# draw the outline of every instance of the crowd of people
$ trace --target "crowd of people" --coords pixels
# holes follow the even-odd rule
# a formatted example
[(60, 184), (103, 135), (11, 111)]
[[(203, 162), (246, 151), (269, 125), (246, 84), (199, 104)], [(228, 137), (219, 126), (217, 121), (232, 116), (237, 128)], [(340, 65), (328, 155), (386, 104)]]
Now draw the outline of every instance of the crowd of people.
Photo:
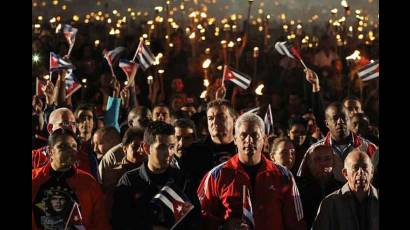
[[(128, 82), (127, 77), (116, 65), (112, 71), (101, 53), (122, 45), (126, 49), (121, 57), (131, 59), (142, 35), (146, 32), (145, 24), (130, 21), (118, 37), (109, 35), (107, 25), (97, 22), (85, 23), (71, 22), (78, 30), (71, 55), (63, 58), (75, 66), (74, 74), (83, 88), (67, 97), (65, 92), (66, 70), (60, 70), (43, 78), (49, 71), (46, 59), (51, 51), (64, 56), (69, 48), (63, 35), (55, 33), (52, 26), (44, 23), (41, 30), (33, 32), (32, 52), (40, 57), (40, 61), (33, 63), (32, 80), (44, 82), (32, 100), (32, 229), (95, 229), (219, 229), (379, 229), (378, 184), (379, 166), (378, 99), (378, 79), (363, 83), (356, 75), (358, 68), (369, 60), (378, 58), (378, 40), (368, 45), (353, 40), (339, 47), (330, 30), (324, 30), (315, 35), (320, 38), (318, 47), (305, 47), (295, 41), (308, 68), (303, 70), (297, 61), (279, 54), (264, 44), (257, 31), (247, 25), (242, 32), (227, 31), (221, 34), (228, 40), (236, 36), (242, 40), (237, 49), (220, 48), (221, 44), (213, 39), (193, 43), (183, 29), (176, 29), (167, 35), (167, 28), (160, 28), (150, 34), (150, 47), (155, 56), (161, 54), (158, 64), (145, 71), (138, 69), (134, 82)], [(222, 82), (221, 65), (231, 65), (246, 73), (252, 73), (252, 85), (246, 90), (227, 81)], [(355, 50), (361, 50), (361, 60), (352, 64), (344, 59)], [(271, 108), (273, 125), (264, 119), (267, 108)], [(202, 61), (208, 58), (212, 60), (210, 67), (201, 68)], [(259, 55), (254, 55), (254, 46), (261, 46)], [(265, 85), (261, 93), (256, 90), (260, 83)], [(284, 40), (283, 34), (276, 39)]]

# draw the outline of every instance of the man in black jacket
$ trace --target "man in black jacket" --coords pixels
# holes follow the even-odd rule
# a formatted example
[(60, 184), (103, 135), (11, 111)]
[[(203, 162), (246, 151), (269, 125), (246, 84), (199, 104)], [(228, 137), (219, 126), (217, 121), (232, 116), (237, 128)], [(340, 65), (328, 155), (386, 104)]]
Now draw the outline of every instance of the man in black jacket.
[(113, 229), (152, 229), (159, 226), (164, 226), (161, 216), (153, 204), (153, 198), (166, 186), (177, 188), (186, 195), (195, 208), (178, 224), (178, 228), (183, 229), (197, 229), (200, 213), (199, 201), (196, 195), (195, 188), (191, 186), (190, 182), (184, 178), (179, 170), (168, 166), (175, 146), (174, 126), (158, 121), (149, 124), (145, 131), (143, 145), (144, 151), (148, 156), (148, 161), (144, 162), (141, 166), (124, 174), (119, 181), (114, 193), (114, 200), (112, 216), (112, 221)]

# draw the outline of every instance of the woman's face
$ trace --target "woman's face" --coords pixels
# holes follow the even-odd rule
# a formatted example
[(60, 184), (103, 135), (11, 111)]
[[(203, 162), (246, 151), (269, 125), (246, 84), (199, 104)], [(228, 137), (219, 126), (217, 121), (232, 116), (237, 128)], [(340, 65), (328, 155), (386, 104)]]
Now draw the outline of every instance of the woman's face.
[(278, 145), (275, 152), (270, 156), (274, 159), (272, 159), (274, 162), (283, 166), (290, 170), (293, 167), (295, 159), (295, 151), (294, 147), (292, 143), (288, 141), (283, 141), (278, 144)]

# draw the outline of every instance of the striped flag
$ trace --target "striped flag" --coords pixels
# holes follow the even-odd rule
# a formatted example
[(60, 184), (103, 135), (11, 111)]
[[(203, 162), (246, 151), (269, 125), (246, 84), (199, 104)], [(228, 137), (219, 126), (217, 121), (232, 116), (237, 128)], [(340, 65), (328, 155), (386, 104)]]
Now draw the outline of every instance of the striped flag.
[(260, 107), (256, 107), (256, 108), (251, 109), (245, 112), (244, 114), (253, 113), (255, 114), (259, 111)]
[(358, 74), (359, 78), (363, 81), (366, 81), (379, 77), (379, 62), (380, 61), (376, 60), (364, 66), (358, 70)]
[(265, 128), (266, 130), (266, 135), (269, 135), (273, 130), (273, 118), (271, 109), (271, 105), (269, 103), (268, 108), (264, 117)]
[(65, 226), (64, 230), (69, 229), (85, 230), (86, 229), (84, 225), (82, 220), (83, 220), (80, 209), (79, 208), (79, 204), (76, 202), (75, 201), (71, 210), (70, 214)]
[(110, 66), (112, 67), (113, 65), (119, 57), (122, 52), (125, 51), (125, 47), (119, 46), (121, 47), (116, 47), (116, 48), (110, 51), (107, 51), (105, 48), (103, 52), (104, 57), (107, 61)]
[[(72, 69), (73, 67), (74, 66), (70, 63), (64, 60), (58, 55), (53, 52), (50, 52), (50, 56), (49, 69), (50, 72), (53, 72), (64, 69)], [(50, 76), (51, 78), (51, 75)]]
[(229, 80), (231, 81), (240, 87), (244, 89), (246, 89), (250, 86), (251, 82), (251, 77), (248, 75), (240, 72), (227, 65), (225, 65), (224, 68), (222, 81)]
[(305, 69), (307, 69), (306, 65), (304, 63), (298, 50), (293, 46), (285, 41), (283, 42), (276, 42), (275, 47), (275, 48), (279, 54), (280, 53), (281, 55), (285, 55), (289, 57), (290, 58), (299, 60), (301, 62)]
[(72, 70), (68, 70), (68, 72), (65, 77), (65, 82), (66, 98), (70, 97), (71, 95), (81, 88), (81, 84), (76, 81)]
[(68, 42), (70, 46), (70, 47), (74, 45), (77, 32), (78, 32), (78, 29), (71, 26), (72, 25), (65, 24), (63, 27), (63, 31), (64, 35)]
[(166, 221), (169, 228), (172, 229), (176, 227), (194, 207), (187, 197), (181, 192), (176, 189), (169, 186), (164, 186), (157, 195), (156, 194), (151, 202), (159, 204), (167, 210), (169, 210), (173, 214), (171, 220)]
[(134, 62), (136, 57), (141, 65), (141, 66), (144, 71), (146, 70), (155, 63), (155, 57), (154, 55), (148, 47), (144, 44), (143, 40), (141, 40), (139, 44), (133, 59)]
[(289, 171), (292, 181), (292, 196), (294, 200), (294, 203), (296, 212), (297, 220), (300, 221), (302, 220), (304, 216), (302, 204), (300, 194), (298, 190), (298, 188), (294, 178), (293, 174)]
[(131, 84), (134, 80), (134, 78), (137, 72), (139, 65), (133, 61), (125, 60), (126, 59), (121, 59), (119, 62), (119, 67), (123, 70), (127, 77), (128, 84)]
[(252, 205), (250, 197), (249, 189), (245, 186), (247, 185), (243, 185), (243, 209), (242, 222), (246, 224), (248, 228), (246, 229), (255, 229), (255, 223), (253, 213)]
[(43, 93), (42, 89), (45, 85), (44, 81), (38, 78), (36, 78), (36, 95), (38, 96), (42, 96), (44, 95), (44, 91)]

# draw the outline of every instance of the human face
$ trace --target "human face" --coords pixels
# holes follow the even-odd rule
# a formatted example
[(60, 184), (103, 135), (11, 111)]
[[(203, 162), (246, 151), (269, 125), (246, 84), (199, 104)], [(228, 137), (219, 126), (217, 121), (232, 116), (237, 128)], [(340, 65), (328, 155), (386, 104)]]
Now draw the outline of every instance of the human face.
[(291, 141), (296, 145), (301, 146), (305, 142), (306, 138), (306, 128), (301, 124), (294, 124), (296, 125), (292, 125), (289, 131), (288, 135)]
[(180, 157), (182, 154), (183, 148), (187, 148), (190, 147), (195, 140), (194, 134), (194, 130), (191, 128), (189, 128), (175, 127), (176, 146), (175, 150), (175, 154)]
[(127, 160), (134, 163), (140, 163), (146, 158), (146, 154), (145, 156), (142, 146), (142, 140), (141, 138), (137, 138), (130, 143), (124, 146), (123, 145), (123, 150), (126, 155)]
[(68, 169), (69, 168), (73, 165), (76, 160), (77, 154), (77, 143), (75, 139), (71, 136), (66, 135), (59, 139), (57, 141), (50, 149), (51, 163), (53, 167), (54, 170)]
[(239, 127), (239, 129), (235, 136), (235, 144), (237, 145), (239, 156), (240, 161), (247, 165), (255, 165), (259, 163), (261, 159), (261, 155), (263, 148), (265, 139), (265, 135), (259, 127), (255, 122), (243, 122)]
[(50, 126), (49, 132), (51, 133), (58, 129), (63, 128), (69, 129), (73, 131), (75, 134), (76, 130), (76, 123), (75, 118), (72, 112), (63, 111), (55, 115), (54, 120), (53, 118), (52, 123), (49, 124)]
[(310, 158), (308, 162), (308, 166), (311, 173), (314, 178), (318, 178), (318, 179), (330, 177), (332, 174), (334, 159), (333, 153), (331, 147), (328, 146), (324, 147), (318, 147), (312, 151), (309, 156)]
[(90, 110), (80, 110), (78, 113), (76, 118), (77, 122), (77, 127), (79, 131), (81, 136), (87, 137), (87, 136), (91, 137), (92, 131), (94, 126), (93, 115), (92, 111)]
[(359, 113), (363, 113), (362, 107), (360, 101), (356, 100), (349, 100), (345, 101), (344, 105), (343, 105), (346, 110), (348, 113), (348, 115), (350, 118), (355, 114)]
[(373, 167), (370, 158), (364, 153), (357, 152), (350, 156), (348, 155), (347, 163), (342, 171), (344, 176), (348, 182), (349, 187), (352, 192), (365, 192), (369, 191), (370, 185), (373, 175)]
[(293, 168), (295, 160), (295, 151), (294, 147), (292, 143), (288, 141), (283, 141), (278, 144), (278, 145), (275, 152), (272, 154), (273, 160), (274, 162), (283, 166), (290, 170), (291, 169)]
[(55, 195), (53, 196), (52, 196), (50, 201), (51, 205), (54, 210), (54, 211), (59, 212), (63, 211), (64, 207), (66, 203), (66, 198), (64, 196), (60, 195)]
[(326, 126), (328, 127), (332, 137), (337, 141), (343, 140), (345, 138), (349, 135), (349, 132), (346, 124), (349, 118), (348, 117), (344, 111), (342, 111), (335, 107), (330, 107), (330, 108), (326, 110)]
[(93, 149), (96, 154), (98, 159), (101, 159), (105, 154), (105, 153), (118, 143), (114, 143), (114, 141), (110, 140), (107, 138), (103, 138), (103, 136), (99, 133), (95, 133), (93, 137)]
[(208, 129), (211, 136), (213, 142), (220, 144), (220, 143), (225, 144), (232, 142), (233, 138), (234, 120), (229, 111), (225, 106), (216, 106), (208, 109), (207, 113), (208, 125)]
[(169, 124), (171, 121), (170, 116), (170, 112), (168, 108), (164, 106), (158, 106), (154, 108), (153, 113), (153, 121), (162, 121)]
[(366, 119), (358, 117), (360, 116), (352, 115), (354, 116), (350, 119), (349, 126), (349, 130), (357, 134), (362, 136), (366, 136), (369, 131), (369, 121)]
[(146, 150), (148, 150), (148, 166), (152, 172), (161, 172), (165, 171), (168, 167), (171, 159), (171, 157), (174, 151), (175, 143), (175, 136), (173, 135), (156, 135), (154, 143), (145, 147)]

